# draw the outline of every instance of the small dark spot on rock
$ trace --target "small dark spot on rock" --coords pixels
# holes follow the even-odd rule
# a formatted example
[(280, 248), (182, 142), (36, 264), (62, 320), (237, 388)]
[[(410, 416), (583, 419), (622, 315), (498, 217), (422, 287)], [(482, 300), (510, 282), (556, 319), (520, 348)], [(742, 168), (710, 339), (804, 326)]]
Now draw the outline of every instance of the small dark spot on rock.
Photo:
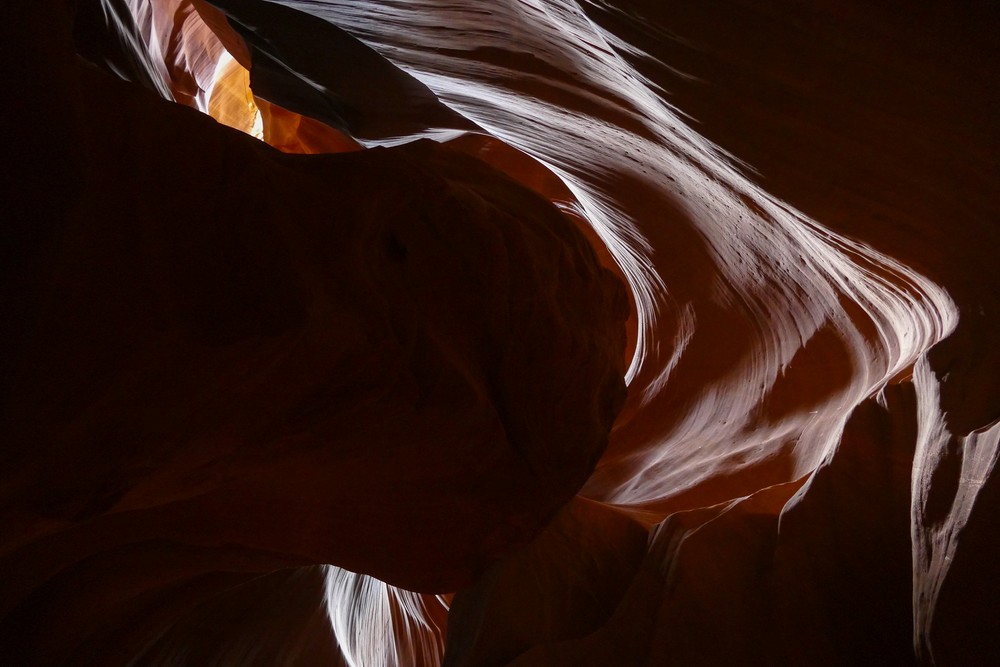
[(404, 262), (408, 253), (406, 246), (398, 239), (394, 233), (389, 232), (386, 238), (385, 245), (386, 252), (392, 261), (400, 262)]

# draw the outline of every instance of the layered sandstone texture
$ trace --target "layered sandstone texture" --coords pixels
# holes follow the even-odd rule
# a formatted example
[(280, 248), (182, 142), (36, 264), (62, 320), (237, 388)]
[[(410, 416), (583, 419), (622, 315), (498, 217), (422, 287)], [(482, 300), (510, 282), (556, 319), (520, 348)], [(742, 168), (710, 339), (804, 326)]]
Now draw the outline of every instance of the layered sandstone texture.
[(14, 5), (3, 24), (5, 153), (0, 386), (0, 665), (258, 665), (426, 667), (736, 665), (985, 665), (1000, 663), (1000, 485), (995, 469), (1000, 447), (1000, 284), (991, 259), (1000, 241), (997, 10), (983, 5), (943, 8), (889, 2), (441, 0), (43, 0)]

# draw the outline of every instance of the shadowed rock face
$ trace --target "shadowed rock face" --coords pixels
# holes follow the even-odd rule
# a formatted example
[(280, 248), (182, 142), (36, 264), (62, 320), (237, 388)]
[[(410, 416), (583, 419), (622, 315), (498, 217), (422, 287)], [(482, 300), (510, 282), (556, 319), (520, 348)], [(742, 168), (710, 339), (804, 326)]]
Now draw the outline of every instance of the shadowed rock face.
[[(996, 527), (1000, 405), (994, 347), (1000, 314), (990, 252), (996, 245), (997, 61), (988, 44), (998, 25), (995, 9), (896, 8), (893, 3), (597, 2), (263, 2), (182, 0), (50, 0), (12, 9), (3, 33), (6, 128), (17, 128), (8, 149), (0, 293), (5, 316), (0, 372), (0, 665), (944, 665), (998, 663)], [(759, 169), (749, 177), (723, 150)], [(193, 108), (260, 138), (223, 127)]]
[[(4, 538), (3, 655), (21, 664), (114, 663), (121, 646), (140, 647), (204, 598), (260, 573), (292, 565), (332, 562), (413, 589), (447, 591), (465, 584), (514, 545), (525, 542), (580, 488), (602, 451), (623, 397), (625, 290), (598, 262), (585, 239), (551, 204), (478, 161), (430, 143), (312, 158), (288, 156), (187, 109), (164, 103), (79, 64), (54, 39), (56, 93), (70, 97), (62, 112), (77, 132), (64, 146), (48, 148), (46, 127), (30, 127), (42, 151), (66, 149), (73, 166), (40, 190), (25, 186), (20, 196), (26, 210), (52, 192), (76, 191), (64, 205), (46, 211), (47, 234), (31, 248), (20, 248), (5, 308), (15, 328), (7, 343), (3, 457)], [(133, 619), (129, 629), (107, 626), (110, 618)]]

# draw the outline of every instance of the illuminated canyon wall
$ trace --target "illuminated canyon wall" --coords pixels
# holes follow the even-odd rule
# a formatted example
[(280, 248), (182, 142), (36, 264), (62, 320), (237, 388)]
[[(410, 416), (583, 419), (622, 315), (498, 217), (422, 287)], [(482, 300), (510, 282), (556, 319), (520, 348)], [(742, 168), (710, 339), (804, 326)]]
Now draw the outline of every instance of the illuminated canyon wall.
[(0, 493), (0, 665), (448, 665), (986, 665), (1000, 662), (1000, 490), (994, 470), (1000, 447), (1000, 283), (991, 261), (999, 243), (997, 10), (851, 2), (481, 0), (47, 0), (13, 6), (4, 25), (6, 156)]

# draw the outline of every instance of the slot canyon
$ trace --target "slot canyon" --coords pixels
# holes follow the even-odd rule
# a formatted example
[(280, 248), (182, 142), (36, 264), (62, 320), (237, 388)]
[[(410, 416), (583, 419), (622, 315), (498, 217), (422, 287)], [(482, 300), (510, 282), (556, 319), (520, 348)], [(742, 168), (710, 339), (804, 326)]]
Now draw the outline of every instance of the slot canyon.
[(38, 0), (8, 3), (3, 23), (4, 208), (0, 266), (0, 667), (641, 667), (990, 666), (1000, 661), (1000, 271), (1000, 7), (996, 3), (817, 0)]

